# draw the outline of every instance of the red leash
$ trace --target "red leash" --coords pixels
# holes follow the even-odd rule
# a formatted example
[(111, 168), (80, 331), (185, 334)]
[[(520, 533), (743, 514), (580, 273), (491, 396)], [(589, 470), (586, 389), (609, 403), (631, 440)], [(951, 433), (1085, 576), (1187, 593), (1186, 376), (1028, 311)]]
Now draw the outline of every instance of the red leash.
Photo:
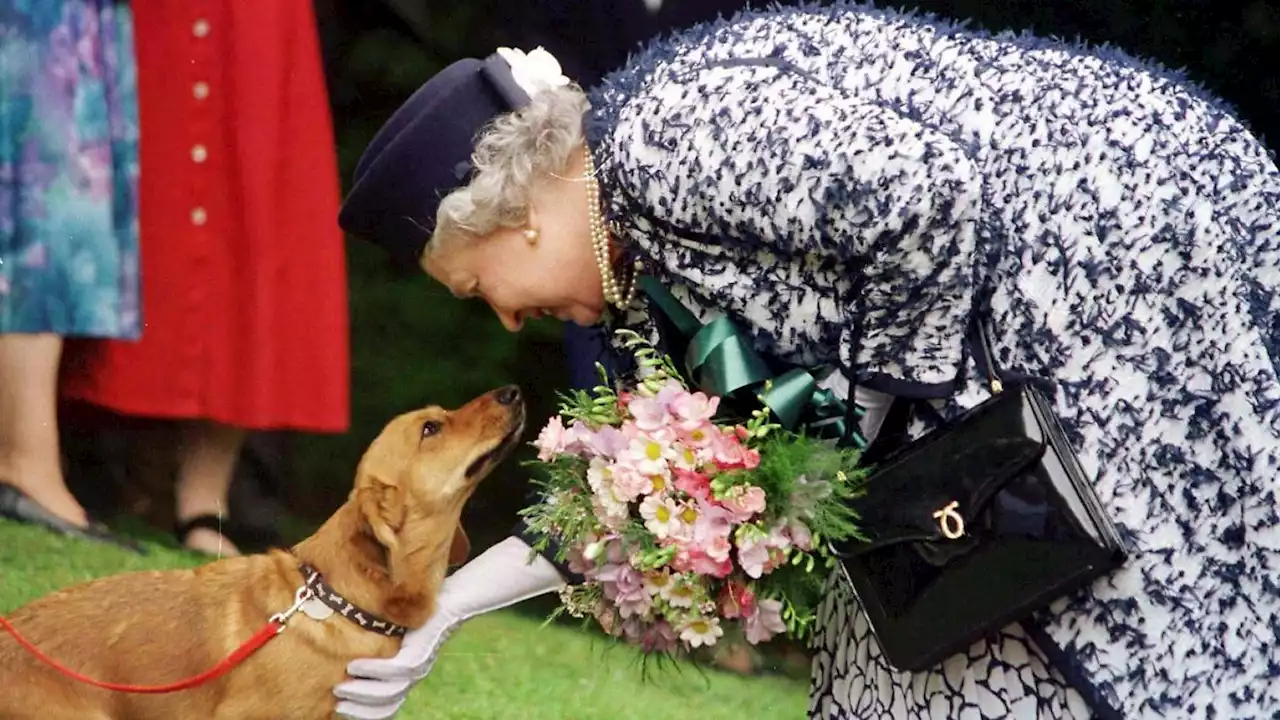
[(46, 655), (21, 635), (4, 617), (0, 616), (0, 625), (25, 649), (34, 657), (63, 675), (82, 683), (117, 692), (140, 694), (165, 694), (193, 688), (214, 680), (229, 672), (264, 646), (272, 639), (284, 631), (287, 621), (311, 595), (310, 589), (304, 587), (298, 591), (296, 602), (289, 610), (272, 616), (267, 623), (235, 651), (209, 670), (187, 679), (166, 685), (151, 686), (127, 685), (100, 681), (75, 672)]

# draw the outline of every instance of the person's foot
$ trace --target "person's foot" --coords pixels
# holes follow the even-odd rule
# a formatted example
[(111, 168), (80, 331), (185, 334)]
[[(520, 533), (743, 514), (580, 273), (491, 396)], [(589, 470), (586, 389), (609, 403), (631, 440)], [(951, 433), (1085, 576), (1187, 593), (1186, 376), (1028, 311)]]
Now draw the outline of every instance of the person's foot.
[(140, 554), (145, 554), (145, 550), (139, 543), (111, 532), (107, 527), (86, 517), (84, 522), (77, 524), (69, 521), (50, 511), (34, 500), (14, 483), (0, 480), (0, 518), (37, 526), (69, 537), (96, 542), (107, 543), (126, 550)]
[(241, 554), (235, 544), (231, 542), (223, 532), (225, 520), (215, 515), (204, 514), (185, 520), (179, 520), (174, 534), (185, 549), (215, 557), (233, 557)]
[(8, 471), (3, 481), (41, 508), (46, 513), (70, 525), (84, 527), (89, 524), (89, 518), (84, 509), (67, 487), (58, 466), (43, 467), (38, 463), (25, 462), (19, 459), (14, 459), (4, 465)]

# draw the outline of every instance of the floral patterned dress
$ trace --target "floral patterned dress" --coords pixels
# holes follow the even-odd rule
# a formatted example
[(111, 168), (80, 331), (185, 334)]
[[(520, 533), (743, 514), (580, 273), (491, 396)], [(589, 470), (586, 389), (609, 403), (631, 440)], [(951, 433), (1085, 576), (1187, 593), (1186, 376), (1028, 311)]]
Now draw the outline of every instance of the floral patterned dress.
[(135, 339), (140, 333), (137, 212), (138, 144), (137, 104), (131, 16), (127, 5), (108, 0), (0, 0), (0, 333), (51, 332), (67, 336)]

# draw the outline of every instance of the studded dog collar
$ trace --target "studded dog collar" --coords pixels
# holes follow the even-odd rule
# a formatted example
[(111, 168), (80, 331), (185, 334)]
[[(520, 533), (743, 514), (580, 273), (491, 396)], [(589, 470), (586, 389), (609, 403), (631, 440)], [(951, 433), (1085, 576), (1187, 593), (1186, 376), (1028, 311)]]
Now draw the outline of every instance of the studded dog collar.
[(312, 593), (314, 599), (351, 622), (366, 630), (390, 637), (403, 637), (407, 630), (404, 626), (385, 620), (347, 600), (326, 583), (317, 569), (306, 563), (300, 563), (299, 567), (305, 579), (305, 585)]

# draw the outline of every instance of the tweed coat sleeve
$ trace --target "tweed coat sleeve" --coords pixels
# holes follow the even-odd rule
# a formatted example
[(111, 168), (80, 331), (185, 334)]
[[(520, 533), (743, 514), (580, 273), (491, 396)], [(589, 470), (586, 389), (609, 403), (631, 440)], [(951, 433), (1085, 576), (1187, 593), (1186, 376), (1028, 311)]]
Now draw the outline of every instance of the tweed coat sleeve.
[[(779, 60), (764, 58), (752, 61), (720, 62), (682, 70), (658, 70), (618, 109), (609, 149), (629, 205), (643, 208), (661, 237), (759, 250), (734, 256), (759, 258), (763, 266), (738, 268), (745, 282), (769, 275), (769, 262), (814, 255), (804, 264), (864, 280), (846, 283), (855, 290), (842, 299), (841, 361), (871, 387), (901, 395), (938, 396), (950, 393), (959, 370), (974, 286), (975, 248), (983, 191), (971, 150), (910, 116), (908, 111), (859, 97), (815, 79)], [(854, 333), (861, 321), (863, 333), (858, 359), (848, 357)]]

